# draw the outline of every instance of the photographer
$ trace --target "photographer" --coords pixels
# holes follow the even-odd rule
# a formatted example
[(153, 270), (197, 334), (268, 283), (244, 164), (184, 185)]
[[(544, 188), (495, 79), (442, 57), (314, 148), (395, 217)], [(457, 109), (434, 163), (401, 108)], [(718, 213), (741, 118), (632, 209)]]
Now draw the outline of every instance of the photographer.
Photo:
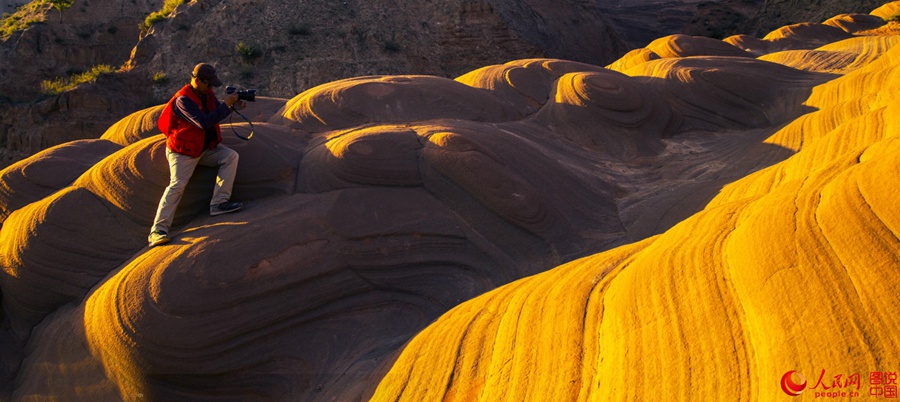
[(222, 140), (219, 122), (231, 114), (232, 109), (242, 109), (247, 105), (238, 99), (238, 93), (230, 93), (222, 103), (216, 99), (213, 89), (222, 85), (214, 67), (205, 63), (200, 63), (193, 70), (190, 83), (181, 88), (166, 105), (158, 121), (158, 127), (166, 137), (166, 154), (170, 170), (170, 183), (163, 193), (148, 240), (151, 247), (166, 243), (170, 240), (168, 232), (173, 220), (176, 208), (197, 165), (218, 166), (218, 172), (210, 208), (210, 215), (214, 216), (237, 211), (242, 208), (242, 203), (229, 201), (239, 159), (237, 152), (220, 144)]

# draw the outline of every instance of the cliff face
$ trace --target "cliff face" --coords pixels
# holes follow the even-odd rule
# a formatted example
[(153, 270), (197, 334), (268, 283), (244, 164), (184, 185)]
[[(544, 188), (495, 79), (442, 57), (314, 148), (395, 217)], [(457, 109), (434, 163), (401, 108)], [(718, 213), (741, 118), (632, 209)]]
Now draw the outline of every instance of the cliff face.
[(16, 8), (28, 2), (24, 0), (0, 0), (0, 13), (10, 13), (14, 12)]
[(117, 66), (127, 59), (139, 34), (138, 26), (147, 14), (160, 7), (161, 0), (80, 0), (61, 12), (51, 9), (44, 16), (44, 21), (30, 26), (26, 30), (14, 33), (0, 43), (0, 100), (25, 101), (34, 99), (39, 93), (41, 81), (64, 77), (74, 73), (89, 70), (92, 66), (103, 64)]
[(102, 134), (108, 126), (118, 120), (117, 116), (126, 115), (136, 109), (147, 106), (147, 95), (142, 95), (134, 89), (138, 84), (134, 77), (125, 76), (112, 78), (101, 78), (97, 84), (85, 85), (57, 95), (49, 96), (28, 104), (0, 104), (0, 169), (27, 156), (59, 144), (80, 139), (96, 138)]
[(142, 83), (123, 77), (104, 80), (98, 85), (84, 85), (73, 91), (53, 96), (40, 95), (41, 81), (61, 78), (90, 69), (99, 64), (119, 66), (128, 58), (139, 34), (138, 25), (149, 12), (160, 7), (162, 0), (79, 0), (67, 9), (60, 12), (50, 9), (44, 16), (44, 20), (10, 36), (0, 43), (0, 167), (4, 167), (17, 160), (46, 148), (68, 141), (84, 138), (97, 138), (109, 124), (138, 107), (146, 106), (146, 95), (141, 95)]
[[(148, 14), (162, 7), (162, 0), (78, 0), (63, 12), (50, 11), (43, 22), (0, 42), (0, 100), (29, 101), (39, 95), (40, 82), (88, 69), (97, 64), (123, 65), (133, 49), (137, 52), (133, 65), (146, 75), (164, 71), (172, 80), (181, 81), (187, 69), (199, 60), (209, 60), (227, 68), (231, 82), (257, 86), (271, 95), (289, 97), (306, 88), (339, 78), (378, 73), (418, 73), (455, 76), (483, 65), (536, 55), (604, 65), (629, 49), (644, 46), (655, 38), (676, 33), (720, 37), (743, 33), (760, 36), (777, 27), (799, 21), (819, 22), (840, 12), (869, 12), (884, 1), (862, 0), (848, 4), (834, 0), (757, 0), (673, 1), (569, 0), (558, 2), (543, 0), (446, 0), (422, 3), (405, 0), (366, 2), (351, 0), (338, 2), (236, 1), (203, 0), (179, 6), (172, 19), (155, 24), (149, 35), (140, 40), (138, 26)], [(161, 94), (177, 86), (173, 83), (156, 89)], [(12, 3), (6, 2), (3, 12), (12, 11)], [(236, 51), (238, 43), (244, 43), (243, 52)], [(152, 86), (148, 76), (144, 88)]]
[(258, 89), (267, 95), (289, 97), (318, 84), (352, 76), (401, 73), (424, 74), (453, 77), (478, 67), (517, 58), (549, 56), (600, 63), (611, 61), (626, 49), (592, 6), (581, 1), (550, 2), (542, 0), (520, 2), (507, 0), (479, 1), (446, 0), (427, 2), (400, 0), (376, 2), (355, 1), (331, 2), (244, 1), (228, 2), (205, 0), (180, 7), (170, 21), (156, 25), (153, 31), (137, 45), (133, 64), (146, 75), (164, 71), (173, 81), (157, 88), (158, 96), (165, 98), (186, 80), (188, 72), (200, 60), (216, 62), (224, 82)]

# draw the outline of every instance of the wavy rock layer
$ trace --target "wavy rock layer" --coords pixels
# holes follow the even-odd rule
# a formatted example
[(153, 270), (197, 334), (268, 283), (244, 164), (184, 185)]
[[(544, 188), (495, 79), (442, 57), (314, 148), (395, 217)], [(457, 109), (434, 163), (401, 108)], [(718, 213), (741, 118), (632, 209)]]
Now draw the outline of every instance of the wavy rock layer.
[(661, 38), (655, 40), (646, 46), (647, 49), (657, 54), (662, 58), (675, 58), (695, 56), (718, 56), (741, 57), (753, 57), (741, 49), (719, 40), (711, 38), (677, 34)]
[(900, 38), (896, 36), (878, 37), (865, 36), (841, 41), (833, 45), (826, 45), (814, 50), (800, 50), (776, 52), (759, 57), (759, 59), (773, 62), (806, 71), (819, 72), (847, 73), (867, 65), (879, 57), (888, 49), (894, 46)]
[(803, 104), (814, 84), (827, 80), (828, 76), (812, 74), (783, 66), (754, 59), (738, 58), (704, 57), (700, 58), (669, 58), (651, 61), (629, 69), (624, 73), (634, 76), (640, 76), (650, 85), (657, 88), (685, 118), (685, 128), (717, 130), (726, 129), (746, 129), (769, 126), (787, 121), (808, 110)]
[(323, 85), (290, 100), (284, 112), (284, 118), (293, 123), (289, 126), (302, 130), (315, 132), (353, 127), (373, 122), (387, 123), (444, 118), (490, 122), (505, 121), (523, 117), (507, 109), (487, 92), (481, 91), (449, 79), (427, 76), (392, 76), (353, 78)]
[(94, 164), (120, 148), (114, 144), (107, 141), (91, 140), (79, 140), (55, 147), (37, 154), (28, 159), (15, 164), (0, 172), (0, 224), (14, 211), (30, 203), (41, 199), (65, 187)]
[[(784, 161), (726, 186), (702, 211), (656, 237), (576, 261), (498, 289), (455, 308), (412, 340), (381, 382), (372, 400), (626, 400), (638, 395), (651, 400), (761, 400), (781, 394), (779, 380), (789, 369), (815, 375), (824, 367), (830, 376), (893, 370), (900, 361), (895, 352), (899, 346), (896, 287), (900, 286), (900, 218), (892, 188), (900, 176), (900, 126), (890, 117), (900, 112), (894, 71), (900, 64), (900, 48), (893, 47), (872, 63), (841, 78), (816, 87), (808, 102), (821, 108), (773, 134), (766, 142), (789, 146), (798, 152)], [(852, 52), (859, 49), (855, 40), (830, 45), (836, 50)]]
[[(778, 391), (777, 378), (789, 369), (812, 371), (803, 364), (873, 371), (896, 366), (895, 317), (898, 256), (898, 216), (885, 182), (898, 178), (895, 109), (897, 50), (893, 38), (851, 37), (849, 30), (875, 25), (872, 19), (847, 17), (826, 25), (789, 27), (760, 42), (790, 41), (790, 52), (760, 60), (733, 42), (669, 36), (605, 68), (559, 60), (533, 59), (480, 68), (454, 80), (427, 76), (370, 76), (328, 83), (289, 99), (261, 99), (246, 111), (253, 124), (236, 119), (223, 127), (227, 145), (242, 155), (233, 198), (246, 203), (241, 213), (210, 217), (204, 214), (216, 172), (199, 168), (178, 210), (171, 243), (148, 250), (144, 239), (168, 176), (163, 139), (153, 125), (159, 106), (132, 113), (98, 138), (59, 146), (0, 172), (0, 198), (4, 219), (0, 232), (1, 346), (12, 357), (0, 365), (0, 395), (13, 399), (234, 400), (412, 400), (454, 399), (515, 400), (627, 399), (644, 390), (643, 398), (755, 400)], [(231, 135), (254, 132), (251, 142)]]

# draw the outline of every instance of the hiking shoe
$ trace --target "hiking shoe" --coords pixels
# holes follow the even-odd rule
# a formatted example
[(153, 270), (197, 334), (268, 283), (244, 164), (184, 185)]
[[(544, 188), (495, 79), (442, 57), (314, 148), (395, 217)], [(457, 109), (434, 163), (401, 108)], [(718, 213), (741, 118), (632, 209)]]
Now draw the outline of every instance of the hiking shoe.
[(242, 207), (242, 203), (238, 202), (224, 202), (217, 205), (210, 206), (210, 216), (215, 216), (228, 213), (234, 212), (240, 210)]
[(170, 241), (167, 232), (163, 231), (152, 231), (148, 237), (149, 247), (153, 247), (159, 245), (167, 243)]

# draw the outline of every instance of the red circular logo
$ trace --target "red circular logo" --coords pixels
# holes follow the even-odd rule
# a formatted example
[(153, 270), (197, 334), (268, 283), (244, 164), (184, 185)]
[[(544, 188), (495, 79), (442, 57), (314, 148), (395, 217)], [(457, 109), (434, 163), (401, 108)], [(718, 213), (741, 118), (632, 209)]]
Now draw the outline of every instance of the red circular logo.
[(801, 394), (806, 387), (807, 383), (806, 378), (802, 374), (792, 370), (785, 373), (781, 379), (781, 388), (788, 396), (797, 396)]

